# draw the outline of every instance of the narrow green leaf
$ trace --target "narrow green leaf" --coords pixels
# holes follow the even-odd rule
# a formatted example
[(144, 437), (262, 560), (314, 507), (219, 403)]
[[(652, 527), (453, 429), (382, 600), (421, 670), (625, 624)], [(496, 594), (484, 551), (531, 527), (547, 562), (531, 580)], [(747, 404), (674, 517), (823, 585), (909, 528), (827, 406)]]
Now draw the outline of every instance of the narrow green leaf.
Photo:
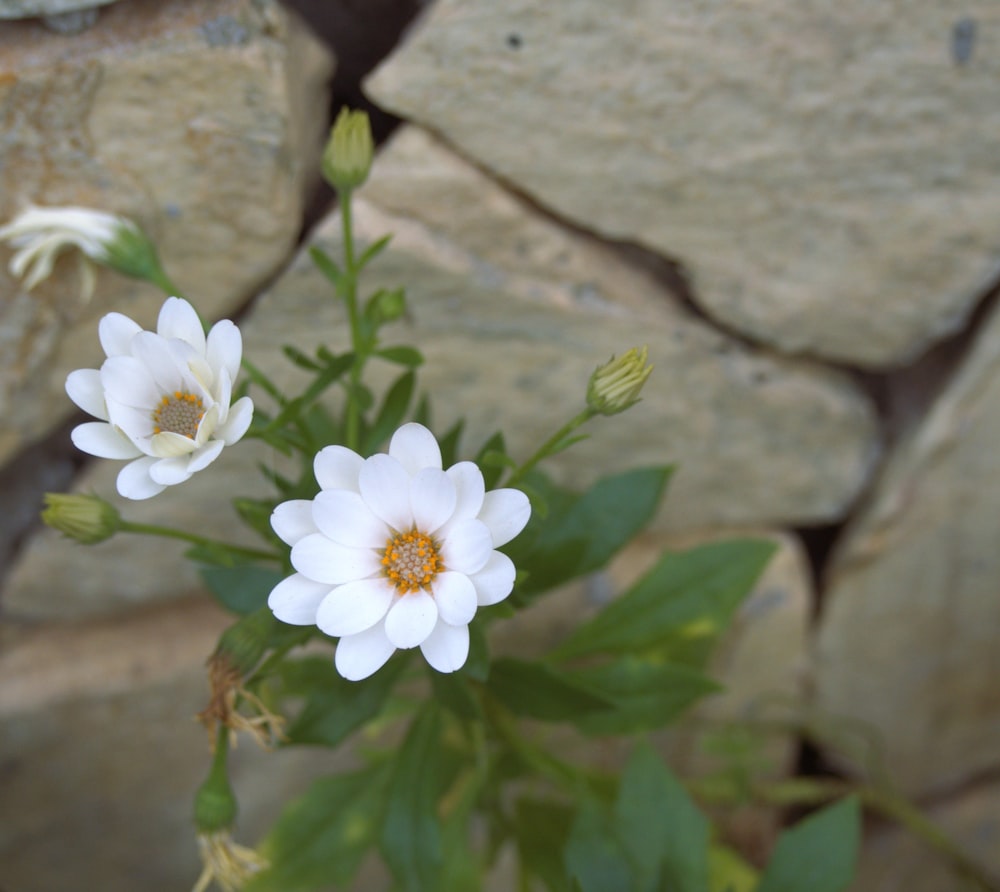
[(442, 828), (437, 809), (447, 781), (449, 752), (442, 744), (442, 722), (440, 712), (430, 703), (415, 720), (395, 758), (380, 841), (383, 856), (402, 892), (423, 892), (440, 889), (444, 856)]
[(416, 374), (411, 370), (398, 377), (387, 392), (368, 436), (366, 453), (371, 453), (394, 433), (404, 418), (413, 396), (416, 384)]
[(309, 255), (314, 264), (327, 279), (333, 284), (335, 288), (339, 288), (342, 276), (343, 275), (339, 267), (333, 259), (322, 249), (317, 246), (311, 246), (309, 249)]
[(359, 257), (356, 263), (358, 270), (362, 269), (373, 259), (380, 253), (381, 253), (390, 242), (392, 238), (392, 234), (387, 234), (374, 242), (365, 249)]
[(465, 423), (464, 419), (460, 418), (439, 438), (439, 445), (441, 450), (443, 467), (447, 468), (454, 464), (457, 460), (459, 444)]
[(860, 838), (860, 807), (856, 797), (848, 797), (806, 818), (780, 835), (771, 858), (766, 866), (757, 892), (841, 892), (849, 887), (855, 875)]
[(408, 367), (413, 368), (423, 364), (424, 358), (420, 351), (412, 347), (403, 345), (379, 349), (375, 354), (384, 360)]
[(381, 763), (352, 774), (344, 774), (315, 780), (306, 793), (289, 803), (260, 847), (271, 865), (246, 885), (246, 892), (313, 892), (350, 881), (369, 848), (374, 844), (392, 763)]
[(615, 890), (641, 892), (635, 885), (629, 862), (617, 839), (611, 821), (598, 801), (588, 796), (582, 800), (565, 849), (565, 863), (569, 875), (577, 884), (581, 892), (609, 892)]
[(294, 364), (304, 369), (311, 371), (317, 371), (321, 368), (320, 364), (297, 348), (291, 345), (283, 345), (282, 351), (286, 357)]
[(573, 820), (573, 812), (569, 807), (552, 801), (521, 798), (515, 804), (515, 817), (513, 828), (521, 860), (527, 869), (539, 877), (551, 892), (570, 892), (571, 887), (562, 853), (567, 845)]
[(485, 466), (483, 460), (486, 455), (494, 452), (506, 455), (505, 441), (502, 432), (498, 431), (491, 436), (481, 447), (474, 460), (477, 465), (482, 469), (485, 483), (486, 491), (494, 488), (499, 480), (503, 469), (501, 465)]
[(248, 378), (272, 397), (279, 405), (283, 405), (286, 400), (284, 396), (273, 383), (267, 375), (257, 368), (254, 364), (244, 357), (241, 365), (242, 369)]
[(338, 674), (330, 660), (316, 657), (284, 662), (278, 672), (284, 683), (286, 695), (305, 696), (305, 705), (289, 728), (287, 734), (291, 743), (337, 746), (353, 732), (378, 715), (407, 661), (402, 659), (392, 660), (381, 670), (362, 682), (347, 681)]
[(655, 730), (668, 724), (700, 698), (721, 690), (714, 681), (688, 666), (668, 663), (653, 663), (627, 655), (608, 664), (577, 670), (572, 677), (581, 682), (589, 689), (600, 693), (611, 705), (608, 709), (585, 714), (575, 724), (586, 733), (600, 735), (628, 734)]
[(774, 542), (737, 539), (700, 546), (680, 553), (667, 552), (649, 573), (620, 598), (611, 603), (589, 622), (579, 627), (557, 650), (561, 658), (599, 652), (614, 653), (635, 653), (654, 648), (669, 650), (671, 644), (693, 638), (711, 641), (725, 628), (735, 609), (752, 588), (775, 550)]
[(568, 674), (541, 663), (502, 658), (493, 662), (488, 683), (489, 692), (515, 714), (550, 721), (560, 721), (611, 708), (612, 704), (599, 694), (586, 688)]
[(232, 567), (216, 566), (199, 568), (199, 574), (210, 591), (223, 606), (240, 615), (251, 613), (264, 606), (271, 591), (287, 574), (281, 571), (250, 564), (244, 564)]
[(672, 892), (708, 892), (708, 853), (710, 825), (672, 774), (648, 745), (643, 743), (632, 755), (623, 774), (615, 806), (616, 830), (632, 864), (637, 880), (635, 890), (663, 889)]

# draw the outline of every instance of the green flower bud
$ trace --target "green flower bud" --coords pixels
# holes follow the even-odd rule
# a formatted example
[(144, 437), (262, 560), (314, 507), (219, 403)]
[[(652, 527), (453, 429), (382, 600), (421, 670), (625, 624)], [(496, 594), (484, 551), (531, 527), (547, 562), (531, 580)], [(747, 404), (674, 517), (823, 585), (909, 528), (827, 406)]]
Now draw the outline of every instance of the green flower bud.
[(121, 524), (120, 514), (112, 505), (96, 495), (53, 493), (47, 493), (44, 498), (46, 508), (40, 513), (44, 523), (82, 544), (96, 544), (109, 538), (117, 532)]
[(354, 111), (343, 107), (337, 117), (322, 156), (322, 171), (326, 180), (338, 191), (349, 191), (363, 184), (367, 178), (374, 154), (374, 144), (368, 114), (363, 111)]
[(592, 375), (587, 390), (587, 404), (595, 412), (605, 415), (617, 414), (627, 409), (638, 401), (639, 394), (653, 367), (646, 364), (648, 349), (644, 346), (641, 351), (633, 348), (617, 360), (614, 356), (606, 363), (598, 367)]
[(407, 312), (405, 293), (403, 287), (390, 290), (379, 289), (368, 301), (365, 311), (365, 316), (376, 325), (381, 325), (399, 319)]
[(252, 613), (247, 614), (227, 629), (221, 637), (213, 659), (224, 659), (231, 668), (241, 677), (247, 674), (256, 666), (267, 647), (270, 637), (277, 622), (270, 610), (265, 606)]
[(103, 244), (103, 262), (111, 268), (125, 275), (158, 285), (165, 277), (155, 246), (137, 225), (130, 220), (119, 217), (110, 237)]
[(194, 804), (194, 820), (197, 831), (201, 834), (213, 833), (230, 829), (235, 822), (238, 806), (228, 778), (227, 766), (228, 748), (224, 736), (229, 732), (224, 730), (220, 736), (208, 777), (197, 791)]

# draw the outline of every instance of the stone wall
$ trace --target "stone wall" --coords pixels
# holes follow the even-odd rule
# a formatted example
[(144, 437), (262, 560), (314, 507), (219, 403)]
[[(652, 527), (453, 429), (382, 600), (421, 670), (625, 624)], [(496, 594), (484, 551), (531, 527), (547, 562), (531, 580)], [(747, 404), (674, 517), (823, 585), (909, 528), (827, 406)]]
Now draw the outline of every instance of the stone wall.
[[(890, 780), (933, 812), (980, 861), (999, 873), (1000, 663), (1000, 458), (1000, 324), (992, 293), (1000, 266), (1000, 104), (1000, 10), (985, 2), (964, 6), (921, 0), (902, 14), (890, 4), (777, 0), (741, 6), (630, 0), (609, 17), (606, 4), (435, 0), (364, 87), (377, 106), (406, 120), (382, 148), (355, 210), (360, 241), (396, 234), (367, 284), (407, 287), (412, 312), (397, 332), (420, 346), (439, 425), (466, 414), (469, 445), (502, 426), (516, 455), (548, 433), (553, 407), (573, 407), (593, 366), (633, 345), (647, 343), (656, 369), (638, 408), (604, 423), (553, 467), (561, 479), (578, 481), (635, 464), (675, 461), (680, 468), (650, 533), (605, 574), (556, 596), (507, 634), (507, 646), (541, 647), (584, 609), (617, 590), (664, 545), (749, 530), (777, 538), (781, 554), (748, 603), (716, 663), (732, 693), (705, 705), (704, 719), (752, 716), (773, 701), (811, 722), (843, 721), (845, 745), (818, 755), (828, 769)], [(247, 355), (281, 383), (295, 383), (279, 345), (346, 344), (345, 321), (296, 240), (323, 126), (330, 57), (282, 6), (257, 0), (125, 0), (102, 10), (89, 29), (68, 36), (32, 20), (0, 25), (0, 217), (24, 202), (89, 204), (134, 215), (158, 238), (166, 265), (208, 316), (231, 314), (285, 264), (242, 321)], [(200, 599), (178, 548), (119, 539), (85, 550), (42, 530), (29, 536), (7, 575), (0, 605), (0, 763), (14, 780), (0, 804), (0, 881), (31, 892), (69, 888), (75, 873), (52, 866), (55, 839), (81, 840), (73, 872), (97, 848), (90, 885), (109, 890), (180, 885), (196, 871), (184, 816), (192, 784), (163, 784), (158, 753), (181, 778), (202, 771), (201, 730), (183, 724), (200, 705), (199, 665), (222, 618)], [(103, 273), (92, 302), (80, 301), (75, 268), (67, 262), (30, 296), (0, 270), (0, 453), (10, 458), (68, 417), (64, 373), (98, 358), (94, 321), (112, 307), (148, 322), (159, 296)], [(225, 454), (203, 481), (124, 508), (137, 521), (231, 526), (227, 494), (276, 456), (244, 445)], [(939, 892), (957, 881), (921, 851), (893, 830), (875, 828), (856, 890)], [(274, 791), (255, 786), (249, 767), (245, 829), (250, 839), (273, 817)], [(89, 797), (102, 787), (152, 798), (131, 822), (109, 798), (95, 805), (106, 825), (91, 825)], [(760, 816), (727, 829), (751, 851), (766, 851), (774, 824)], [(78, 476), (75, 489), (112, 494), (115, 468), (97, 462)], [(785, 735), (769, 754), (778, 774), (796, 771), (797, 739)], [(326, 766), (302, 759), (273, 769), (293, 787)], [(697, 770), (693, 731), (663, 742), (681, 763)], [(340, 221), (329, 214), (308, 240), (336, 251)], [(0, 17), (25, 7), (0, 1)], [(304, 14), (324, 5), (295, 0)]]

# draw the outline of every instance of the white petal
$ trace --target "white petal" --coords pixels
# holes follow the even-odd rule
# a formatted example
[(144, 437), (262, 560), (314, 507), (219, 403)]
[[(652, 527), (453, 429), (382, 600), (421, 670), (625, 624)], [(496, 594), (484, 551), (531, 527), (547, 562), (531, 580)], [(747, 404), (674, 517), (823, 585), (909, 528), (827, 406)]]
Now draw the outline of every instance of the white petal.
[(132, 337), (143, 329), (130, 318), (120, 313), (113, 312), (104, 316), (100, 321), (98, 328), (100, 343), (106, 355), (110, 357), (130, 354), (130, 348)]
[(335, 541), (351, 547), (384, 548), (391, 533), (384, 522), (374, 515), (359, 494), (344, 490), (321, 491), (313, 501), (313, 519), (320, 531)]
[(467, 625), (475, 615), (478, 604), (476, 589), (467, 575), (453, 572), (442, 572), (434, 580), (431, 587), (441, 619), (452, 626)]
[(176, 485), (189, 479), (192, 475), (188, 455), (170, 458), (163, 458), (153, 464), (149, 470), (149, 475), (155, 483), (167, 486)]
[(216, 429), (216, 436), (220, 437), (228, 445), (232, 445), (239, 441), (246, 433), (251, 423), (253, 416), (253, 403), (250, 397), (246, 396), (236, 401), (230, 408), (226, 421)]
[(157, 334), (142, 330), (133, 339), (132, 344), (133, 356), (145, 366), (161, 392), (170, 393), (187, 390), (186, 381), (177, 358), (167, 342)]
[(135, 408), (123, 404), (108, 395), (106, 399), (110, 422), (117, 427), (136, 444), (136, 446), (149, 454), (149, 442), (153, 434), (154, 428), (151, 411), (147, 408)]
[(199, 449), (205, 446), (208, 440), (213, 437), (217, 426), (220, 408), (217, 404), (211, 406), (204, 414), (198, 425), (195, 438), (195, 443)]
[(438, 608), (433, 598), (427, 591), (420, 590), (398, 597), (386, 616), (385, 625), (386, 636), (398, 648), (411, 648), (419, 645), (428, 637), (438, 620)]
[(195, 451), (198, 447), (194, 440), (177, 433), (167, 431), (155, 434), (150, 439), (150, 453), (157, 458), (172, 458), (180, 456), (185, 456)]
[(514, 564), (508, 556), (498, 551), (493, 551), (485, 566), (481, 570), (470, 577), (471, 581), (475, 588), (479, 606), (487, 606), (498, 603), (506, 598), (512, 591), (516, 574)]
[(414, 517), (410, 507), (410, 476), (399, 462), (386, 454), (376, 454), (367, 459), (359, 472), (358, 483), (360, 494), (366, 504), (373, 513), (396, 531), (408, 531), (413, 525)]
[(515, 489), (498, 489), (485, 494), (483, 506), (478, 516), (489, 528), (493, 539), (493, 546), (498, 547), (510, 541), (522, 531), (530, 518), (530, 502), (524, 493)]
[(95, 369), (82, 369), (71, 372), (67, 378), (65, 388), (70, 399), (80, 408), (91, 415), (107, 421), (108, 415), (99, 371)]
[(225, 444), (223, 440), (213, 440), (196, 450), (189, 458), (189, 471), (194, 474), (202, 470), (212, 463), (220, 455), (224, 448)]
[(150, 372), (143, 363), (131, 356), (115, 356), (105, 361), (99, 372), (102, 385), (108, 397), (124, 405), (151, 411), (160, 400), (162, 392), (157, 386)]
[(314, 471), (317, 482), (322, 490), (344, 489), (359, 492), (358, 478), (365, 461), (360, 455), (345, 447), (338, 445), (324, 447), (316, 456), (314, 462)]
[(296, 570), (311, 579), (330, 584), (343, 584), (372, 576), (382, 569), (379, 556), (373, 550), (348, 547), (332, 541), (321, 533), (314, 533), (302, 537), (293, 545), (291, 553), (291, 563)]
[(86, 422), (74, 428), (71, 434), (72, 441), (77, 448), (91, 455), (108, 459), (129, 459), (138, 457), (142, 453), (124, 434), (106, 422)]
[(479, 520), (473, 519), (458, 522), (449, 528), (448, 534), (441, 544), (440, 554), (447, 569), (470, 575), (480, 571), (485, 565), (493, 549), (489, 528)]
[(319, 532), (312, 519), (312, 500), (297, 499), (284, 502), (276, 506), (270, 518), (271, 526), (280, 539), (288, 545), (293, 546), (307, 536)]
[(368, 677), (382, 667), (396, 650), (385, 634), (383, 623), (379, 624), (359, 634), (345, 637), (338, 642), (335, 655), (335, 665), (341, 676), (348, 680), (357, 681)]
[(455, 464), (445, 472), (455, 485), (457, 497), (456, 506), (452, 518), (473, 518), (477, 516), (482, 506), (485, 493), (485, 487), (482, 472), (473, 462), (466, 461)]
[(219, 409), (219, 423), (225, 423), (229, 411), (232, 398), (232, 380), (227, 370), (223, 369), (220, 373), (213, 390), (213, 396)]
[(315, 623), (326, 634), (337, 637), (353, 635), (366, 630), (379, 623), (388, 611), (394, 596), (392, 587), (382, 579), (365, 579), (335, 587), (319, 606)]
[(322, 600), (331, 592), (331, 586), (310, 580), (296, 573), (277, 584), (268, 597), (268, 606), (276, 617), (283, 622), (293, 625), (313, 625), (316, 621), (317, 610)]
[(239, 372), (242, 356), (242, 340), (240, 331), (235, 324), (228, 320), (223, 320), (218, 322), (211, 328), (207, 340), (206, 356), (209, 364), (217, 371), (224, 369), (228, 371), (231, 380), (235, 380)]
[(397, 459), (411, 475), (426, 467), (442, 468), (440, 449), (434, 435), (425, 427), (417, 423), (408, 423), (399, 428), (391, 438), (388, 454)]
[(206, 339), (203, 326), (197, 313), (189, 302), (180, 297), (169, 297), (164, 303), (158, 316), (157, 333), (164, 338), (177, 338), (191, 345), (199, 353), (204, 355), (206, 350)]
[(443, 673), (450, 673), (458, 670), (465, 664), (469, 651), (469, 633), (467, 625), (455, 627), (440, 621), (421, 646), (421, 650), (428, 663), (436, 670)]
[(412, 514), (416, 528), (426, 533), (433, 533), (452, 517), (457, 499), (454, 481), (441, 470), (436, 468), (424, 468), (414, 475), (409, 488), (409, 496), (412, 506)]
[(122, 469), (117, 478), (117, 490), (123, 497), (135, 500), (147, 499), (163, 491), (166, 487), (160, 484), (155, 483), (150, 476), (149, 470), (158, 459), (147, 457), (143, 457), (128, 464)]

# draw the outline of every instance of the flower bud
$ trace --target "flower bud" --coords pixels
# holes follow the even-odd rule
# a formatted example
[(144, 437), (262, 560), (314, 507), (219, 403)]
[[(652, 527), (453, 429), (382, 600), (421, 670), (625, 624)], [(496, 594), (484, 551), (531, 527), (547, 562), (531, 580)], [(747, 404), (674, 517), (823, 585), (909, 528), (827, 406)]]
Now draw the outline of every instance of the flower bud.
[(349, 191), (363, 184), (367, 178), (374, 154), (374, 144), (367, 112), (350, 110), (344, 106), (337, 117), (322, 156), (322, 171), (326, 180), (339, 191)]
[(131, 277), (157, 284), (165, 277), (155, 246), (140, 228), (132, 221), (119, 216), (109, 238), (103, 244), (103, 255), (102, 262), (118, 272)]
[(594, 412), (605, 415), (615, 415), (627, 409), (638, 401), (639, 394), (653, 367), (646, 364), (648, 349), (644, 346), (641, 351), (633, 348), (617, 359), (613, 356), (607, 363), (598, 367), (592, 375), (587, 390), (587, 404)]
[(109, 538), (120, 529), (121, 519), (119, 512), (110, 504), (96, 495), (53, 493), (47, 493), (44, 498), (46, 507), (40, 514), (44, 523), (82, 544), (96, 544)]

